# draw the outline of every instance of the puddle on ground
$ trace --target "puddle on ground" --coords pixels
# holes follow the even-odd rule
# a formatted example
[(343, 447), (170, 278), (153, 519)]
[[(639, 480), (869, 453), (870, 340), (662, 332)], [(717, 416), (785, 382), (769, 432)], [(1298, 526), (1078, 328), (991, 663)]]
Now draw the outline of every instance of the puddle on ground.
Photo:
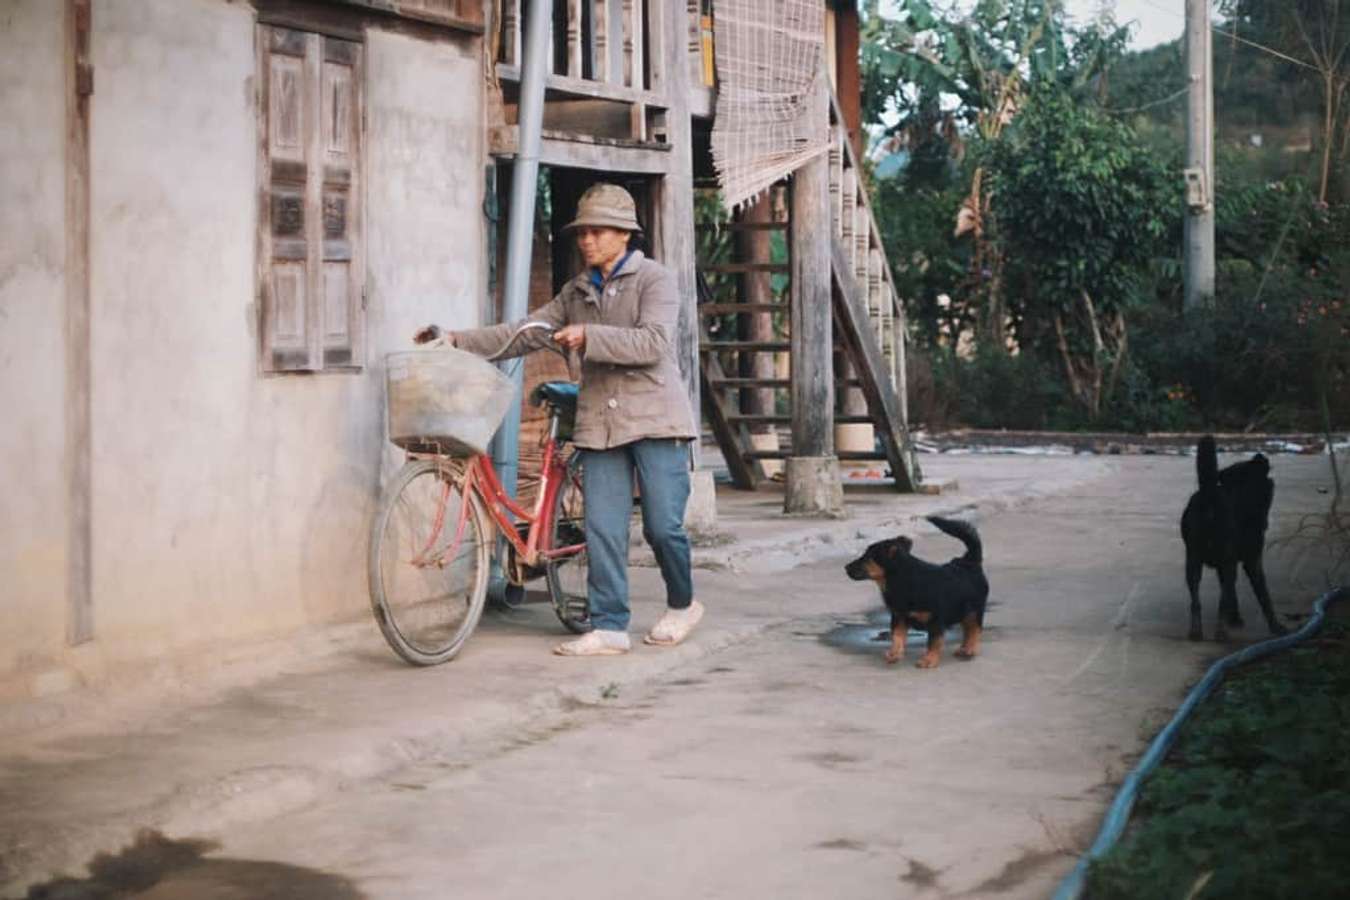
[[(886, 648), (890, 641), (890, 615), (884, 608), (867, 614), (864, 622), (839, 622), (835, 627), (819, 636), (820, 640), (830, 646), (847, 651), (871, 654)], [(927, 632), (910, 629), (906, 638), (906, 647), (916, 646), (925, 648), (927, 641)], [(948, 631), (949, 638), (954, 634), (959, 635), (961, 629), (957, 626)]]
[(278, 862), (217, 857), (208, 858), (203, 855), (218, 848), (214, 842), (202, 840), (173, 840), (156, 831), (142, 830), (132, 845), (115, 854), (98, 854), (88, 865), (90, 876), (84, 879), (61, 877), (28, 888), (27, 900), (123, 900), (134, 897), (138, 900), (283, 900), (363, 900), (364, 896), (348, 878)]

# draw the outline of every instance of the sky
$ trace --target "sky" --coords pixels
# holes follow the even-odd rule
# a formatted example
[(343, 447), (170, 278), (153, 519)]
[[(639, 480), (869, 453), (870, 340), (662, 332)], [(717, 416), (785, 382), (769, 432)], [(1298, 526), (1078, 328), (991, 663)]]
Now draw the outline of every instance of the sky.
[(1077, 20), (1083, 22), (1091, 20), (1102, 7), (1114, 8), (1115, 19), (1119, 24), (1134, 23), (1130, 48), (1134, 50), (1142, 50), (1179, 38), (1183, 32), (1185, 0), (1065, 0), (1066, 11)]

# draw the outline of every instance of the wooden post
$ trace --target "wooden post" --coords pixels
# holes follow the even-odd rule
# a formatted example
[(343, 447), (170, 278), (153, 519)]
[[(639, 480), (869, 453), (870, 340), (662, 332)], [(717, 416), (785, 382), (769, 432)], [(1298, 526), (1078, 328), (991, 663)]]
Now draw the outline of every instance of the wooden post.
[[(694, 235), (692, 129), (689, 111), (689, 70), (686, 60), (686, 9), (679, 3), (653, 4), (652, 31), (652, 54), (661, 56), (660, 81), (652, 85), (653, 90), (663, 95), (667, 105), (666, 138), (670, 146), (670, 167), (659, 185), (657, 201), (658, 228), (653, 242), (657, 259), (674, 272), (681, 300), (677, 350), (681, 373), (697, 421), (700, 412), (698, 325)], [(694, 442), (696, 461), (699, 441)]]
[[(791, 257), (792, 292), (791, 301), (791, 355), (792, 457), (788, 459), (785, 513), (832, 516), (842, 514), (843, 498), (837, 459), (834, 454), (833, 425), (834, 394), (832, 349), (831, 222), (829, 155), (823, 152), (792, 174)], [(822, 118), (827, 115), (825, 82), (822, 78), (816, 110)]]
[(842, 124), (853, 150), (855, 158), (862, 159), (861, 103), (859, 15), (856, 0), (847, 0), (835, 6), (836, 62), (835, 82), (837, 95), (844, 120)]

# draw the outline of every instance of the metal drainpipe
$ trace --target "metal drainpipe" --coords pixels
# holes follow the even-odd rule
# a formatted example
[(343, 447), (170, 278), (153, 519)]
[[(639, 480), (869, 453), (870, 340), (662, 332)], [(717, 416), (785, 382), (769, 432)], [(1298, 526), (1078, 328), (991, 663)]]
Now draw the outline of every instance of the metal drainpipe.
[[(550, 0), (530, 0), (523, 52), (523, 68), (520, 85), (518, 125), (518, 151), (514, 162), (508, 219), (508, 238), (504, 278), (502, 321), (515, 322), (528, 315), (529, 279), (542, 127), (547, 40), (551, 11)], [(521, 393), (523, 386), (523, 367), (513, 364), (517, 402), (512, 405), (494, 440), (493, 459), (504, 488), (514, 497), (517, 488)]]
[[(527, 317), (528, 310), (529, 279), (541, 140), (548, 37), (551, 14), (551, 0), (529, 0), (518, 107), (518, 148), (513, 168), (508, 220), (508, 237), (503, 289), (502, 322), (514, 322)], [(515, 383), (515, 399), (494, 438), (492, 446), (493, 461), (505, 491), (513, 497), (517, 494), (521, 402), (523, 389), (523, 366), (508, 363), (501, 364)], [(492, 594), (502, 596), (506, 587), (498, 564), (493, 561)]]

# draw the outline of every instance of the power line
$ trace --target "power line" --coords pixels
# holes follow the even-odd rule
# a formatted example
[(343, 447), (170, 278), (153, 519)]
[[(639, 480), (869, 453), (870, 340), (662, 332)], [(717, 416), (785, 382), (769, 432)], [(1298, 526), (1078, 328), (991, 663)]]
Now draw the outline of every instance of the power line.
[(1225, 31), (1217, 26), (1211, 26), (1213, 31), (1239, 42), (1260, 50), (1282, 59), (1316, 71), (1320, 71), (1317, 66), (1283, 53), (1279, 51), (1241, 37), (1234, 32)]
[[(1318, 67), (1303, 60), (1288, 55), (1275, 49), (1240, 36), (1234, 31), (1227, 31), (1217, 25), (1211, 25), (1211, 30), (1224, 36), (1292, 63), (1318, 71)], [(1157, 10), (1179, 18), (1184, 18), (1184, 14), (1172, 8), (1162, 6), (1152, 0), (1144, 0), (1145, 4)]]
[(1115, 109), (1108, 109), (1107, 112), (1114, 114), (1123, 114), (1140, 112), (1172, 101), (1186, 94), (1189, 89), (1188, 85), (1167, 96), (1136, 107)]

